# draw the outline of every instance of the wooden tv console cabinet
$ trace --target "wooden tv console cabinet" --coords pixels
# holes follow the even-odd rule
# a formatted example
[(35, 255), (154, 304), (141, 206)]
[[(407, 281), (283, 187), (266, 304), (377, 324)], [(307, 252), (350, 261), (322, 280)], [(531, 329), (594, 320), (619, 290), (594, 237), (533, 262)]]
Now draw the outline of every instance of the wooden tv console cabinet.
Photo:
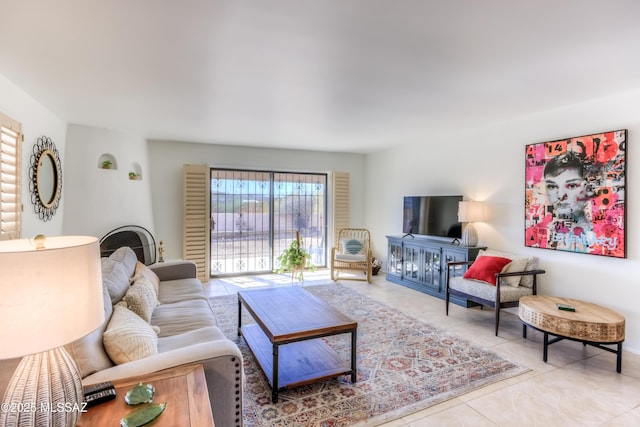
[[(388, 241), (387, 271), (386, 280), (444, 299), (445, 295), (447, 263), (454, 261), (474, 261), (480, 251), (487, 247), (468, 247), (453, 243), (453, 238), (441, 238), (421, 236), (386, 236)], [(476, 304), (463, 298), (451, 296), (451, 302), (466, 307), (475, 306)], [(453, 272), (454, 276), (462, 276), (466, 270), (466, 266), (457, 266)]]

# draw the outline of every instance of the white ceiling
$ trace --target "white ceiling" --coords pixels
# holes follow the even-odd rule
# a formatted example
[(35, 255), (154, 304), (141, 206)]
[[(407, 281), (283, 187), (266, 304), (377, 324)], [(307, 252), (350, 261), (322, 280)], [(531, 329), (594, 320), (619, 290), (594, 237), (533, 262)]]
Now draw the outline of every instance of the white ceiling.
[(410, 141), (429, 141), (428, 134), (468, 128), (629, 90), (640, 88), (640, 0), (119, 0), (0, 0), (0, 73), (69, 123), (111, 128), (153, 139), (170, 139), (196, 142), (336, 151), (366, 152)]

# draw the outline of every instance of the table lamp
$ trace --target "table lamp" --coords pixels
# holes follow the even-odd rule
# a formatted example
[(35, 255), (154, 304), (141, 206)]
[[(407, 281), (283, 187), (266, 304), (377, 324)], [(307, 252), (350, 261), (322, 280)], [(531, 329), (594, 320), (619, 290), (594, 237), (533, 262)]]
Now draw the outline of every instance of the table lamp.
[(473, 247), (478, 244), (478, 238), (477, 233), (473, 224), (475, 222), (480, 222), (485, 220), (484, 209), (484, 205), (482, 202), (472, 201), (460, 201), (458, 207), (458, 220), (461, 222), (466, 222), (467, 224), (462, 235), (462, 243), (464, 246)]
[[(76, 363), (63, 346), (90, 333), (104, 322), (104, 309), (99, 245), (96, 237), (82, 236), (66, 236), (50, 237), (38, 236), (33, 239), (8, 240), (0, 242), (0, 350), (0, 360), (23, 356), (5, 392), (0, 419), (0, 426), (9, 427), (35, 426), (40, 427), (74, 426), (80, 418), (83, 397), (81, 379)], [(13, 410), (4, 410), (8, 403)]]

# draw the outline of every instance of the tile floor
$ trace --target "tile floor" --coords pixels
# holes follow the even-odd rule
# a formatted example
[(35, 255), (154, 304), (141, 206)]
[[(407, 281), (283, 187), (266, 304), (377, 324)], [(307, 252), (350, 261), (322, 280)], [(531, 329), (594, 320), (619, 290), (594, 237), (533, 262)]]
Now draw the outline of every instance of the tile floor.
[[(506, 311), (502, 311), (499, 336), (494, 336), (493, 311), (476, 308), (467, 309), (451, 304), (449, 317), (445, 316), (444, 301), (387, 281), (380, 275), (375, 277), (372, 284), (359, 281), (337, 281), (336, 285), (350, 287), (415, 317), (443, 328), (530, 368), (525, 374), (493, 384), (383, 425), (387, 427), (408, 426), (414, 427), (431, 426), (564, 426), (640, 426), (640, 355), (624, 352), (621, 375), (615, 372), (615, 355), (577, 342), (563, 341), (549, 347), (548, 363), (542, 362), (542, 333), (529, 329), (527, 341), (521, 337), (522, 327), (516, 315)], [(229, 294), (245, 289), (268, 286), (292, 286), (290, 278), (279, 275), (263, 275), (215, 279), (207, 283), (210, 296)], [(305, 274), (305, 283), (294, 282), (294, 285), (308, 286), (322, 284), (331, 284), (327, 270)]]

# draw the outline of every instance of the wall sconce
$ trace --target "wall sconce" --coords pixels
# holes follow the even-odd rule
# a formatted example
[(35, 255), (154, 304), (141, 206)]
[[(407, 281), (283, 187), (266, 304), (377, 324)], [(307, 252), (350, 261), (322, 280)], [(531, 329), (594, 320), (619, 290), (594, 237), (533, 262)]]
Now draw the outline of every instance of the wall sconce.
[(478, 238), (477, 233), (473, 224), (475, 222), (481, 222), (485, 220), (484, 203), (475, 201), (464, 201), (459, 202), (458, 211), (458, 220), (461, 222), (466, 222), (467, 224), (462, 235), (462, 243), (464, 246), (473, 247), (478, 245)]

